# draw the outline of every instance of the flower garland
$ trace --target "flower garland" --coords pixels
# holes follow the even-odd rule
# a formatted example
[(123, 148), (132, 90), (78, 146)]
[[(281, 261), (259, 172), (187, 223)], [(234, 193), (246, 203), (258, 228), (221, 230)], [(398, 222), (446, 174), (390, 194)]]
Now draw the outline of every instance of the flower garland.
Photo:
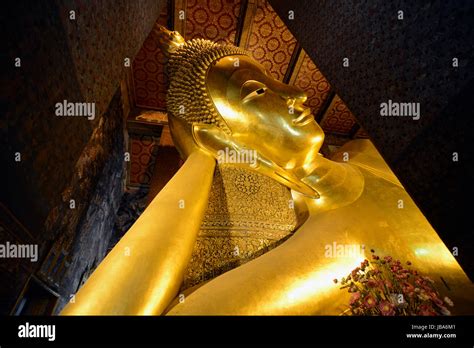
[[(424, 316), (449, 315), (451, 314), (446, 305), (453, 307), (453, 303), (447, 296), (442, 301), (440, 295), (434, 286), (434, 282), (431, 278), (421, 275), (415, 270), (403, 267), (400, 261), (388, 256), (381, 258), (372, 250), (372, 261), (366, 259), (346, 277), (339, 280), (334, 278), (334, 282), (342, 285), (341, 289), (347, 289), (351, 296), (348, 309), (342, 314), (353, 315), (377, 315), (392, 316), (396, 315), (405, 316), (415, 315)], [(408, 260), (407, 267), (412, 264)]]

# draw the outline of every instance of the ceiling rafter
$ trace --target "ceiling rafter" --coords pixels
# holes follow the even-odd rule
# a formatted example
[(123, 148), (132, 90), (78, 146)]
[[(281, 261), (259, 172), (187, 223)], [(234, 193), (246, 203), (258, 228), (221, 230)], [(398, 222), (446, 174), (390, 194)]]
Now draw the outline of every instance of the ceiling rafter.
[(248, 3), (249, 0), (242, 0), (241, 3), (240, 9), (237, 26), (236, 29), (236, 33), (234, 43), (235, 46), (239, 46), (239, 44), (241, 40), (244, 22), (246, 15), (247, 11)]
[(235, 45), (241, 48), (246, 49), (250, 37), (251, 29), (254, 18), (258, 5), (258, 0), (244, 0), (241, 6), (245, 6), (245, 13), (240, 13), (244, 15), (239, 19), (239, 24), (237, 25), (241, 26), (240, 31), (238, 41)]
[(297, 57), (295, 61), (292, 69), (286, 72), (290, 71), (289, 76), (289, 78), (287, 82), (289, 85), (294, 85), (298, 77), (299, 72), (305, 58), (306, 53), (304, 51), (300, 46), (298, 43), (298, 45), (300, 48), (299, 52), (297, 52)]
[(355, 123), (349, 132), (348, 136), (351, 138), (355, 138), (356, 135), (360, 128), (361, 128), (359, 124), (357, 123)]
[(330, 107), (333, 102), (336, 95), (336, 94), (332, 87), (331, 86), (328, 96), (324, 102), (317, 115), (315, 115), (316, 122), (320, 125), (322, 121), (326, 115), (326, 114), (330, 108)]
[(295, 69), (298, 63), (301, 65), (300, 59), (303, 51), (299, 43), (296, 43), (295, 47), (289, 62), (288, 65), (285, 75), (282, 82), (288, 85), (291, 79), (294, 74)]
[[(187, 1), (185, 0), (172, 0), (172, 6), (170, 6), (172, 12), (172, 16), (170, 16), (172, 19), (172, 26), (174, 31), (178, 31), (185, 40), (186, 33)], [(183, 10), (185, 12), (179, 12)]]

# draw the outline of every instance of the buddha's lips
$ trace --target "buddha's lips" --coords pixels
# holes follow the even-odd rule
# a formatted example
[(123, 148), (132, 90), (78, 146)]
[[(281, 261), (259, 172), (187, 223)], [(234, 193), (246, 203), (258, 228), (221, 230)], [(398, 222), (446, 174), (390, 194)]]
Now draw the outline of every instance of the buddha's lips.
[(303, 111), (297, 118), (293, 120), (293, 124), (298, 126), (302, 126), (305, 125), (313, 120), (314, 120), (310, 107), (303, 110)]

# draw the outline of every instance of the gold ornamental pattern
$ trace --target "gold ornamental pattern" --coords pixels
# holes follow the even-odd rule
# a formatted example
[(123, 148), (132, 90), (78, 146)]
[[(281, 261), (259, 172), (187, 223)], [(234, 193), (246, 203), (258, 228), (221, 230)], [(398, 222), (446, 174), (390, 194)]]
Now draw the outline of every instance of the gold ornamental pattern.
[(296, 215), (291, 202), (291, 194), (289, 189), (272, 179), (253, 171), (227, 164), (220, 164), (215, 172), (207, 209), (201, 227), (191, 259), (185, 274), (182, 290), (206, 281), (247, 262), (263, 254), (278, 245), (291, 235), (296, 226)]

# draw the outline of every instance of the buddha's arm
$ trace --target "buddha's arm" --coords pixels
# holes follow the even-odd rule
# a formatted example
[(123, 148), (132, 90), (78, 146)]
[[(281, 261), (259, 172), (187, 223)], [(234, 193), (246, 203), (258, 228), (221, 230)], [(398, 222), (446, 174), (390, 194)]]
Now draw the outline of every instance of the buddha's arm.
[[(204, 285), (185, 298), (184, 302), (177, 304), (166, 313), (170, 315), (284, 315), (333, 314), (341, 312), (344, 308), (343, 303), (347, 302), (347, 294), (339, 289), (333, 282), (333, 278), (345, 276), (364, 259), (356, 258), (327, 258), (324, 254), (324, 246), (314, 237), (318, 235), (308, 220), (298, 231), (294, 236), (277, 248), (260, 257), (222, 275)], [(332, 228), (326, 232), (333, 234), (339, 234)]]
[(177, 173), (154, 199), (131, 228), (101, 263), (75, 297), (75, 302), (67, 305), (63, 311), (62, 315), (110, 315), (114, 314), (127, 315), (144, 315), (161, 313), (176, 295), (182, 280), (183, 274), (190, 257), (207, 203), (207, 199), (212, 182), (215, 160), (202, 152), (193, 152)]

